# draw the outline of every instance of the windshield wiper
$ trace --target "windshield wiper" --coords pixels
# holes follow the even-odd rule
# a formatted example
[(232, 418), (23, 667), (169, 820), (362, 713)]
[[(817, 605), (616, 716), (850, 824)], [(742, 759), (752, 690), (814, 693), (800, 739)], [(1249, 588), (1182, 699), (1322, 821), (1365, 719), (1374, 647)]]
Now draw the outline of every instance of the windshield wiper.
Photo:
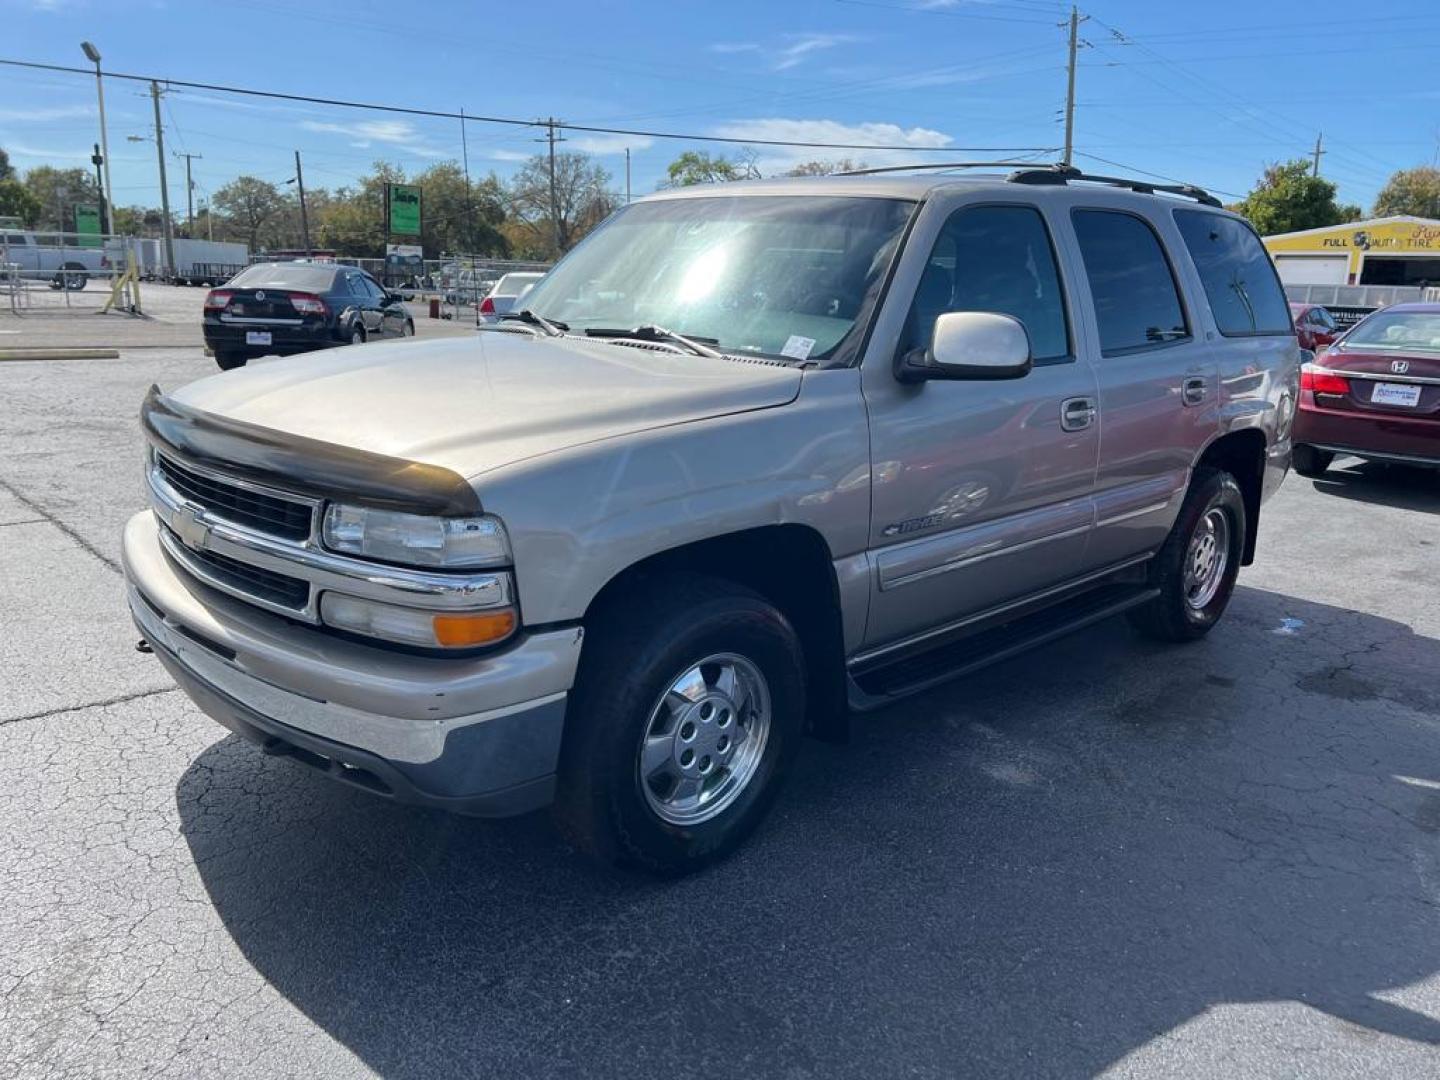
[(587, 336), (660, 342), (677, 345), (698, 356), (724, 359), (723, 354), (708, 346), (720, 343), (717, 338), (688, 336), (654, 325), (642, 325), (630, 329), (590, 327), (583, 331)]
[(567, 324), (545, 318), (529, 308), (514, 312), (501, 313), (494, 317), (503, 320), (519, 321), (540, 328), (549, 336), (562, 336), (569, 328)]

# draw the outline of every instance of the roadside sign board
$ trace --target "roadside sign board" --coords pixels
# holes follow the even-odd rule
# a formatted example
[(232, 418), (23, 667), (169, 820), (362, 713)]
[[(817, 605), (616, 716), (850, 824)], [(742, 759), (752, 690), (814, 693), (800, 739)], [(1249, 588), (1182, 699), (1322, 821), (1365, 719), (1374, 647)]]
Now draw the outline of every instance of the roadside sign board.
[(102, 247), (100, 214), (98, 208), (78, 205), (74, 207), (75, 231), (79, 236), (78, 245), (85, 247)]
[(388, 232), (393, 235), (417, 236), (421, 235), (421, 189), (417, 186), (390, 183), (387, 187), (387, 216)]

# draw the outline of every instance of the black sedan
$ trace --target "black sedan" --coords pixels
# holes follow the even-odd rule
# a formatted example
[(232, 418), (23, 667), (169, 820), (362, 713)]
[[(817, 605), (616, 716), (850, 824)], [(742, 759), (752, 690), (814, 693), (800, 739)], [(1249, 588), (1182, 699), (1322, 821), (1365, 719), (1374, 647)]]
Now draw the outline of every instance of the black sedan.
[(248, 267), (223, 286), (209, 292), (204, 302), (203, 335), (221, 370), (243, 366), (249, 358), (265, 355), (286, 355), (334, 346), (414, 335), (414, 323), (400, 296), (388, 292), (364, 270), (340, 265), (299, 261), (259, 264)]

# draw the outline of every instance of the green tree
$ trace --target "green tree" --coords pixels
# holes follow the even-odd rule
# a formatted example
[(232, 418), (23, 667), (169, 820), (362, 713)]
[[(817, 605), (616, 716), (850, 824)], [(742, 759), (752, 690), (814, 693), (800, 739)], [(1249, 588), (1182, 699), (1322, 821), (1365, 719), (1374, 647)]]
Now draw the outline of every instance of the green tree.
[(1302, 159), (1268, 166), (1256, 187), (1240, 202), (1229, 208), (1248, 218), (1262, 236), (1330, 226), (1359, 219), (1362, 213), (1359, 206), (1337, 204), (1335, 184), (1321, 177), (1311, 176), (1311, 162)]
[(87, 170), (80, 168), (62, 169), (42, 164), (25, 172), (23, 183), (32, 196), (39, 202), (41, 210), (34, 226), (42, 231), (74, 231), (74, 209), (76, 205), (98, 206), (99, 194), (93, 177)]
[(387, 184), (407, 182), (406, 174), (400, 166), (376, 160), (370, 174), (361, 178), (357, 188), (338, 188), (330, 198), (329, 205), (310, 215), (312, 241), (316, 246), (332, 249), (343, 255), (357, 257), (379, 257), (384, 255), (387, 238), (387, 224), (385, 220), (385, 190)]
[(1374, 216), (1386, 216), (1407, 215), (1431, 218), (1440, 218), (1440, 168), (1421, 166), (1411, 169), (1398, 171), (1392, 175), (1377, 197), (1373, 211)]
[(760, 178), (760, 172), (756, 166), (754, 153), (748, 151), (733, 159), (700, 151), (686, 151), (667, 166), (668, 179), (662, 182), (661, 187), (675, 187)]
[(508, 244), (498, 228), (504, 219), (503, 192), (495, 176), (467, 185), (463, 170), (456, 162), (448, 161), (433, 165), (412, 179), (422, 189), (422, 243), (428, 255), (437, 256), (442, 253), (504, 255), (508, 250)]
[(12, 179), (15, 179), (15, 171), (10, 162), (8, 154), (3, 148), (0, 148), (0, 181)]
[(242, 175), (215, 191), (212, 200), (212, 207), (226, 218), (225, 234), (247, 242), (252, 252), (264, 246), (289, 246), (285, 239), (279, 239), (280, 230), (275, 229), (277, 222), (282, 225), (286, 199), (274, 184), (252, 176)]
[(813, 160), (800, 163), (786, 171), (784, 175), (793, 177), (812, 176), (822, 176), (855, 171), (866, 167), (864, 162), (851, 159), (847, 157), (836, 160)]
[(0, 179), (0, 217), (11, 217), (18, 218), (27, 226), (34, 227), (41, 217), (42, 209), (40, 202), (23, 183), (11, 177)]
[(554, 209), (552, 214), (549, 162), (546, 155), (534, 155), (511, 179), (509, 189), (509, 212), (516, 219), (511, 236), (522, 239), (514, 247), (542, 258), (554, 258), (568, 250), (615, 208), (616, 201), (610, 190), (611, 176), (605, 169), (584, 153), (560, 153), (555, 156)]

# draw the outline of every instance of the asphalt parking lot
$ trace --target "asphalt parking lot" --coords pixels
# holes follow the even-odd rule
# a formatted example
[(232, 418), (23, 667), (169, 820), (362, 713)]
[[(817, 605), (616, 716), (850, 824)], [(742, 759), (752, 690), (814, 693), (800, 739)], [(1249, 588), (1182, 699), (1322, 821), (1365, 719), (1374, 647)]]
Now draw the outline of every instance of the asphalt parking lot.
[(730, 862), (679, 884), (615, 877), (591, 868), (557, 839), (544, 817), (485, 824), (391, 806), (257, 753), (197, 712), (134, 642), (117, 567), (121, 523), (140, 506), (138, 404), (152, 382), (168, 389), (214, 369), (195, 347), (125, 349), (117, 360), (0, 364), (0, 826), (0, 1071), (9, 1076), (704, 1076), (711, 1077), (1190, 1076), (1435, 1077), (1440, 1069), (1440, 476), (1347, 463), (1319, 483), (1292, 476), (1263, 514), (1260, 550), (1219, 629), (1194, 647), (1148, 645), (1116, 621), (861, 721), (851, 746), (807, 745), (788, 790), (762, 832)]

